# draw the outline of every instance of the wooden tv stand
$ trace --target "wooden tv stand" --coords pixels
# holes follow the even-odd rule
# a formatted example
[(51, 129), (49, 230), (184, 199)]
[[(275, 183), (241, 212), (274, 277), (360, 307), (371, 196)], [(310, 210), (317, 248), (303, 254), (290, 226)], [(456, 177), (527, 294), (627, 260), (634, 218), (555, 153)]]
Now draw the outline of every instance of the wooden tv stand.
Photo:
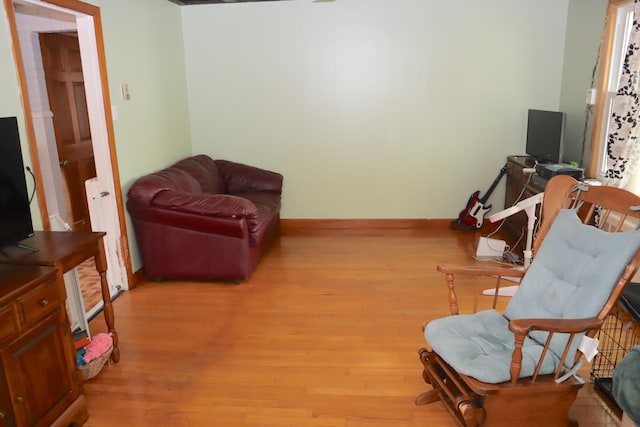
[(96, 268), (100, 276), (101, 289), (103, 304), (103, 312), (108, 331), (112, 335), (114, 348), (111, 357), (114, 362), (118, 362), (120, 358), (120, 353), (118, 345), (118, 336), (114, 324), (114, 314), (106, 275), (107, 263), (102, 239), (105, 232), (76, 231), (68, 232), (46, 231), (36, 231), (32, 237), (25, 239), (20, 243), (38, 250), (34, 252), (19, 248), (5, 248), (0, 256), (0, 264), (29, 265), (43, 265), (57, 267), (63, 274), (72, 269), (90, 257), (94, 257)]
[[(532, 174), (524, 173), (522, 169), (534, 167), (535, 161), (532, 157), (511, 155), (507, 157), (507, 173), (505, 203), (505, 208), (511, 207), (516, 203), (544, 191), (544, 188), (537, 187), (531, 182), (530, 178)], [(521, 211), (506, 218), (504, 225), (505, 231), (514, 239), (514, 243), (521, 239), (517, 247), (520, 251), (523, 250), (526, 242), (527, 224), (528, 220), (525, 212)]]
[(81, 376), (76, 366), (76, 354), (65, 307), (65, 289), (61, 271), (52, 267), (13, 265), (0, 265), (0, 275), (2, 282), (0, 289), (0, 426), (57, 426), (82, 425), (88, 418), (86, 402), (81, 390)]

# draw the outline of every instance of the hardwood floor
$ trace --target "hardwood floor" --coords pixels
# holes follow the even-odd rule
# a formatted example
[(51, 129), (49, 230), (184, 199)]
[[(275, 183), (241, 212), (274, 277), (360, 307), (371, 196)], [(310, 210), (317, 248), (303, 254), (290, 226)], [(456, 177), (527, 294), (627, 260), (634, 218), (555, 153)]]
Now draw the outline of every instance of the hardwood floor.
[(100, 278), (95, 266), (95, 262), (93, 258), (90, 258), (77, 266), (78, 278), (80, 283), (80, 287), (86, 313), (87, 312), (91, 312), (97, 305), (102, 303), (102, 299), (100, 282)]
[[(239, 285), (224, 283), (188, 282), (146, 282), (119, 297), (114, 304), (121, 351), (121, 363), (105, 367), (104, 372), (84, 385), (90, 416), (87, 426), (273, 426), (398, 427), (409, 426), (452, 427), (456, 425), (440, 403), (416, 407), (413, 399), (428, 387), (423, 381), (417, 351), (424, 343), (420, 325), (425, 321), (448, 314), (445, 279), (434, 269), (438, 261), (469, 263), (475, 241), (474, 233), (422, 230), (384, 230), (289, 232), (269, 251), (249, 281)], [(602, 405), (587, 386), (581, 392), (573, 412), (583, 427), (617, 425), (617, 420), (603, 412)], [(100, 315), (90, 324), (94, 334), (105, 329)], [(458, 282), (462, 294), (470, 294), (475, 282)]]

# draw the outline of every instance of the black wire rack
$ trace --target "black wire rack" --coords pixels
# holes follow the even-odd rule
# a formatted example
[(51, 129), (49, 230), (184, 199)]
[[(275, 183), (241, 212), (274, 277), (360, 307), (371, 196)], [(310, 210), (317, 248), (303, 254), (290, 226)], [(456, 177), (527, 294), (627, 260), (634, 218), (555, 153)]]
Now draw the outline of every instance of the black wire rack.
[(621, 412), (612, 395), (612, 381), (615, 367), (629, 352), (633, 346), (640, 344), (640, 326), (637, 320), (628, 313), (622, 305), (618, 304), (609, 313), (599, 331), (596, 337), (599, 341), (599, 352), (595, 357), (592, 363), (590, 377), (596, 390), (602, 394), (613, 405), (617, 412)]

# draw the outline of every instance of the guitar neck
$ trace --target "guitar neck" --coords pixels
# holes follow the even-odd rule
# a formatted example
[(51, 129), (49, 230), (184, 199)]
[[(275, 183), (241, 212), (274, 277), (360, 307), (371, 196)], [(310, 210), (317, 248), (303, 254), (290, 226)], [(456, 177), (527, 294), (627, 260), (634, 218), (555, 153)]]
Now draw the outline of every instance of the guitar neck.
[(501, 170), (500, 172), (491, 185), (487, 191), (481, 199), (479, 199), (479, 202), (484, 205), (489, 198), (499, 182), (506, 172), (507, 171), (506, 164)]

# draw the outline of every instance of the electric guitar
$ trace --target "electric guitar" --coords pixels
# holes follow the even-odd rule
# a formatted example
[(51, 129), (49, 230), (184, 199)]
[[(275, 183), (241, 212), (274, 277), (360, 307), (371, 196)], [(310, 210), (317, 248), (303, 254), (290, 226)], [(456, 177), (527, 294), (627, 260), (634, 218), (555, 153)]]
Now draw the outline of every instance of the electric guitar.
[(452, 228), (458, 229), (462, 228), (468, 230), (481, 228), (483, 224), (486, 213), (490, 211), (493, 205), (485, 205), (497, 185), (508, 169), (505, 164), (498, 175), (484, 195), (480, 197), (480, 191), (475, 191), (470, 197), (465, 208), (460, 213), (457, 219), (452, 224)]

